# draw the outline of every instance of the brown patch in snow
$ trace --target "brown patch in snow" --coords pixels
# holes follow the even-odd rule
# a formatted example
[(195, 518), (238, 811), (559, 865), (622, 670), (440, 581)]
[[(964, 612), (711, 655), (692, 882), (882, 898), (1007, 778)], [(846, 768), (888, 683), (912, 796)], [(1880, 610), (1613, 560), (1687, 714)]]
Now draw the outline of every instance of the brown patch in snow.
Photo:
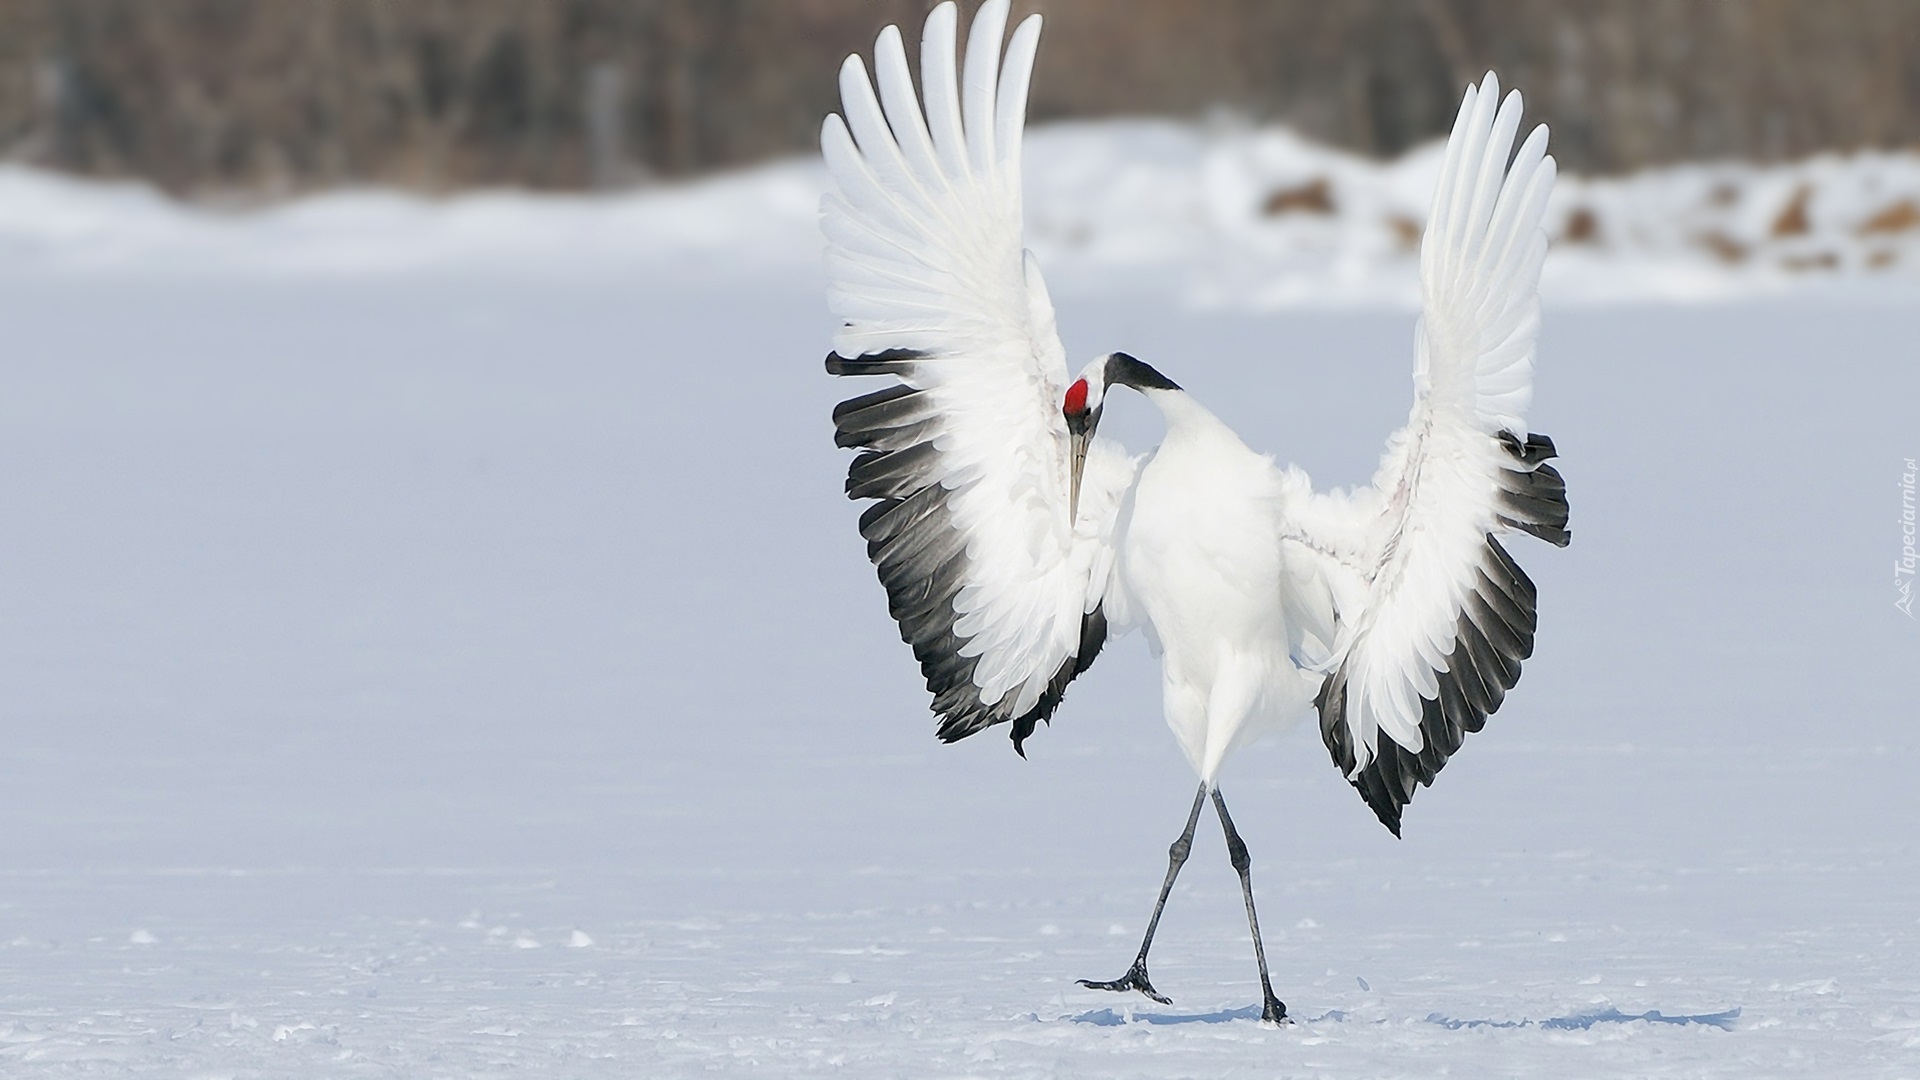
[(1807, 211), (1812, 192), (1811, 186), (1802, 184), (1795, 192), (1793, 196), (1775, 219), (1772, 226), (1772, 237), (1781, 238), (1806, 234), (1810, 231), (1810, 222)]
[(1839, 264), (1838, 256), (1831, 252), (1822, 252), (1816, 254), (1784, 257), (1781, 261), (1781, 265), (1790, 271), (1800, 272), (1836, 269)]
[(1271, 217), (1298, 212), (1327, 215), (1335, 212), (1330, 183), (1324, 178), (1317, 178), (1309, 182), (1295, 187), (1275, 190), (1266, 199), (1262, 208), (1264, 215)]
[(1697, 235), (1694, 239), (1695, 243), (1705, 248), (1723, 262), (1730, 264), (1736, 264), (1742, 262), (1748, 257), (1749, 251), (1748, 247), (1722, 232), (1716, 231), (1709, 231)]
[(1898, 201), (1882, 209), (1859, 227), (1858, 234), (1863, 235), (1900, 233), (1920, 227), (1920, 207), (1912, 198)]
[(1403, 215), (1390, 215), (1385, 221), (1403, 251), (1416, 251), (1422, 239), (1423, 229), (1419, 223)]
[(1584, 244), (1597, 243), (1599, 235), (1599, 226), (1596, 214), (1590, 208), (1582, 206), (1575, 209), (1569, 214), (1560, 239), (1567, 243)]

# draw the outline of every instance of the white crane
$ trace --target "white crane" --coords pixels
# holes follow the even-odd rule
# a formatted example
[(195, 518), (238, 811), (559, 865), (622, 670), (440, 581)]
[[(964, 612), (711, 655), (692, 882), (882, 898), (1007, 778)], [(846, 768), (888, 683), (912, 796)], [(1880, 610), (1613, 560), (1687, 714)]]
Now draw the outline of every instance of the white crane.
[[(1494, 75), (1467, 90), (1449, 139), (1421, 250), (1423, 312), (1417, 332), (1413, 408), (1367, 489), (1316, 494), (1304, 472), (1258, 453), (1172, 380), (1125, 352), (1098, 357), (1071, 380), (1038, 264), (1022, 245), (1020, 145), (1041, 17), (1024, 20), (1002, 52), (1007, 0), (989, 0), (976, 13), (961, 74), (956, 72), (956, 7), (941, 3), (925, 22), (917, 96), (897, 27), (887, 27), (874, 48), (878, 94), (857, 54), (840, 71), (844, 115), (825, 119), (822, 150), (837, 189), (823, 200), (831, 310), (840, 322), (826, 367), (835, 375), (892, 376), (890, 384), (835, 409), (838, 444), (861, 449), (846, 480), (849, 498), (875, 500), (859, 521), (894, 616), (921, 665), (946, 742), (1007, 722), (1017, 751), (1113, 632), (1140, 627), (1162, 666), (1165, 718), (1201, 781), (1136, 958), (1122, 978), (1082, 986), (1139, 992), (1166, 1004), (1148, 979), (1147, 952), (1205, 803), (1211, 798), (1242, 886), (1269, 1022), (1286, 1020), (1267, 971), (1245, 851), (1215, 779), (1234, 748), (1315, 714), (1334, 763), (1396, 837), (1403, 807), (1501, 703), (1533, 648), (1536, 590), (1496, 537), (1517, 529), (1564, 547), (1568, 510), (1551, 440), (1527, 432), (1545, 204), (1556, 173), (1540, 126), (1509, 159), (1522, 108), (1518, 92), (1500, 102)], [(1138, 458), (1096, 434), (1108, 392), (1122, 385), (1144, 394), (1165, 416), (1164, 441)]]

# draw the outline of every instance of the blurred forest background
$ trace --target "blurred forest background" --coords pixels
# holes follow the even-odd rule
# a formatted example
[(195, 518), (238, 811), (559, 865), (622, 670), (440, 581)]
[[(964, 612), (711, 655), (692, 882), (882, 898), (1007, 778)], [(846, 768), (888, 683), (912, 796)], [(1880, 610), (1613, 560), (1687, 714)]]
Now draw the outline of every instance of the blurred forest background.
[[(612, 187), (737, 165), (811, 149), (823, 114), (836, 108), (835, 67), (890, 21), (917, 26), (932, 0), (0, 0), (0, 157), (96, 177), (141, 177), (173, 192), (281, 194), (352, 183), (441, 191), (480, 185), (560, 189)], [(1553, 124), (1556, 155), (1572, 169), (1602, 173), (1689, 159), (1787, 160), (1821, 150), (1920, 145), (1920, 0), (1536, 0), (1017, 0), (1015, 17), (1040, 7), (1049, 18), (1032, 99), (1035, 120), (1127, 114), (1192, 117), (1223, 110), (1370, 154), (1390, 155), (1443, 131), (1463, 85), (1490, 66), (1528, 93), (1531, 113)]]

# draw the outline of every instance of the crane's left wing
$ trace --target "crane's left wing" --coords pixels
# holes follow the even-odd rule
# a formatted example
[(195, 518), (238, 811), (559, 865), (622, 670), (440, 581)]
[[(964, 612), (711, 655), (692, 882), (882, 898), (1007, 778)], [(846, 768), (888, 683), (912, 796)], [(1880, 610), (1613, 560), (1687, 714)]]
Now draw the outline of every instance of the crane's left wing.
[(1000, 64), (1007, 0), (991, 0), (979, 9), (970, 31), (962, 83), (956, 72), (956, 9), (950, 1), (934, 9), (926, 23), (921, 52), (924, 111), (914, 89), (898, 30), (888, 26), (875, 45), (878, 97), (858, 55), (847, 58), (840, 77), (844, 114), (826, 118), (821, 147), (837, 189), (822, 202), (831, 310), (840, 321), (827, 370), (838, 375), (891, 375), (899, 381), (843, 403), (834, 411), (838, 445), (863, 449), (850, 467), (846, 490), (850, 498), (876, 500), (859, 522), (901, 632), (920, 662), (947, 742), (1008, 721), (1017, 750), (1039, 721), (1049, 718), (1071, 680), (1091, 663), (1106, 635), (1099, 606), (1110, 566), (1108, 538), (1134, 467), (1115, 447), (1096, 442), (1083, 472), (1078, 528), (1069, 511), (1069, 437), (1061, 409), (1068, 373), (1038, 264), (1022, 249), (1020, 155), (1026, 94), (1041, 23), (1031, 16), (1015, 32)]
[(1408, 423), (1391, 441), (1372, 487), (1349, 495), (1314, 495), (1297, 469), (1288, 473), (1282, 544), (1294, 577), (1294, 620), (1307, 628), (1302, 664), (1329, 672), (1317, 697), (1323, 739), (1336, 763), (1387, 828), (1398, 835), (1402, 811), (1417, 784), (1429, 785), (1468, 732), (1478, 731), (1519, 678), (1520, 661), (1531, 655), (1536, 623), (1536, 588), (1497, 538), (1516, 528), (1563, 547), (1570, 537), (1564, 481), (1550, 464), (1554, 443), (1524, 426), (1539, 313), (1538, 282), (1547, 244), (1541, 221), (1555, 175), (1544, 126), (1535, 129), (1508, 163), (1522, 108), (1517, 91), (1499, 105), (1498, 82), (1490, 72), (1481, 86), (1468, 88), (1449, 140), (1421, 251), (1423, 310), (1417, 335), (1416, 398)]

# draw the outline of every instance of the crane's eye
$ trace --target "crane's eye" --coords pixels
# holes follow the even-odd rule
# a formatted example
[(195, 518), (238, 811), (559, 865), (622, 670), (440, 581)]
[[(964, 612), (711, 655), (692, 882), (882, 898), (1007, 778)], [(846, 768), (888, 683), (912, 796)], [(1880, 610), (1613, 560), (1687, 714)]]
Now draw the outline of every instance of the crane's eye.
[(1073, 383), (1066, 392), (1063, 403), (1063, 413), (1068, 416), (1078, 416), (1086, 411), (1089, 388), (1085, 379), (1080, 379)]

